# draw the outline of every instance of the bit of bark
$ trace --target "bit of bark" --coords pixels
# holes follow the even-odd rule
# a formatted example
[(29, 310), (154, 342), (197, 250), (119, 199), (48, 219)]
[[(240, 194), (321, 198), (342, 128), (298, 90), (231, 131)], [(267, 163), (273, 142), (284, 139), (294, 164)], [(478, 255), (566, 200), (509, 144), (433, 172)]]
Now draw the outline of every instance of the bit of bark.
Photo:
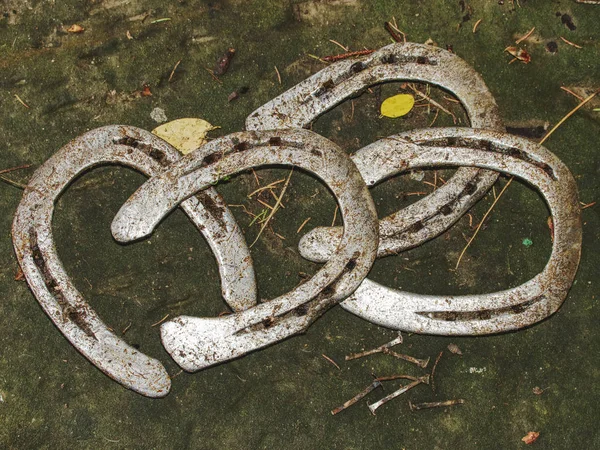
[(404, 42), (404, 39), (398, 35), (398, 33), (394, 30), (392, 26), (389, 22), (385, 22), (384, 25), (385, 28), (391, 36), (394, 41), (397, 42)]
[(213, 71), (215, 75), (224, 75), (228, 70), (232, 59), (233, 59), (236, 50), (234, 48), (230, 47), (225, 54), (218, 59), (215, 67)]
[(573, 21), (572, 17), (570, 15), (566, 14), (562, 14), (561, 19), (562, 24), (564, 24), (570, 31), (574, 31), (577, 28)]
[(24, 281), (25, 279), (24, 273), (23, 272), (21, 268), (19, 266), (17, 273), (15, 274), (14, 281)]
[(540, 434), (539, 432), (530, 431), (528, 434), (521, 439), (525, 444), (529, 445), (535, 442), (538, 438)]
[(66, 31), (69, 33), (75, 33), (73, 34), (83, 33), (85, 30), (85, 28), (77, 24), (74, 24), (69, 27), (68, 27)]

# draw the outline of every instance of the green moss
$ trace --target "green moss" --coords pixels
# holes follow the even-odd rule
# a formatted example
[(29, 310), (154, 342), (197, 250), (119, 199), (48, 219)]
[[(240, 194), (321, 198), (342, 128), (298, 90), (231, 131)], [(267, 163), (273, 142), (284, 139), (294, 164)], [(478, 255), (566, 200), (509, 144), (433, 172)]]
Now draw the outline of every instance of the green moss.
[[(236, 361), (193, 375), (182, 373), (161, 347), (158, 328), (149, 326), (168, 314), (215, 316), (227, 309), (220, 297), (216, 265), (205, 242), (180, 211), (171, 215), (150, 239), (127, 247), (116, 244), (109, 233), (110, 222), (122, 203), (145, 179), (127, 169), (107, 167), (96, 170), (78, 179), (58, 202), (53, 226), (59, 253), (76, 286), (106, 322), (119, 333), (131, 324), (124, 339), (162, 361), (174, 377), (172, 394), (161, 400), (150, 400), (121, 388), (82, 358), (50, 323), (23, 282), (13, 281), (17, 269), (10, 241), (10, 224), (22, 192), (0, 183), (0, 297), (0, 443), (7, 448), (313, 448), (520, 448), (527, 431), (540, 431), (539, 447), (592, 448), (600, 444), (597, 427), (600, 392), (597, 274), (600, 221), (596, 206), (584, 209), (584, 253), (575, 285), (561, 310), (551, 319), (521, 332), (479, 339), (408, 335), (397, 351), (433, 360), (444, 350), (435, 372), (435, 392), (422, 385), (371, 415), (366, 406), (401, 385), (393, 382), (335, 417), (329, 412), (362, 390), (377, 376), (406, 373), (420, 376), (421, 369), (383, 355), (346, 362), (343, 356), (390, 341), (396, 335), (335, 308), (311, 327), (308, 333)], [(486, 0), (470, 0), (471, 18), (466, 22), (458, 1), (406, 2), (391, 1), (321, 3), (322, 16), (309, 18), (295, 12), (301, 1), (276, 1), (84, 2), (69, 0), (61, 2), (35, 2), (0, 20), (0, 121), (3, 133), (2, 168), (31, 163), (33, 168), (6, 175), (25, 184), (35, 168), (71, 139), (91, 128), (120, 122), (151, 129), (157, 125), (149, 116), (154, 107), (163, 107), (169, 119), (198, 116), (222, 127), (215, 135), (241, 130), (248, 113), (323, 66), (306, 54), (323, 56), (343, 52), (330, 38), (354, 49), (382, 47), (391, 41), (382, 24), (394, 17), (410, 41), (423, 42), (430, 37), (442, 48), (449, 46), (480, 72), (492, 92), (507, 123), (556, 122), (578, 103), (559, 86), (596, 88), (600, 75), (600, 7), (566, 2), (521, 1), (521, 8)], [(489, 292), (523, 283), (544, 268), (551, 249), (546, 206), (534, 191), (515, 181), (498, 205), (456, 271), (450, 271), (472, 230), (466, 217), (440, 238), (399, 256), (378, 261), (370, 276), (378, 282), (416, 292), (457, 294)], [(271, 224), (284, 240), (267, 230), (253, 249), (261, 298), (270, 299), (298, 285), (300, 272), (313, 273), (319, 268), (298, 256), (299, 224), (311, 217), (303, 231), (331, 223), (336, 205), (324, 187), (306, 173), (294, 173), (284, 204)], [(380, 137), (432, 123), (434, 113), (420, 107), (398, 121), (378, 118), (380, 101), (402, 90), (401, 83), (390, 83), (352, 101), (341, 105), (315, 122), (314, 129), (352, 152)], [(597, 201), (599, 115), (584, 107), (547, 141), (547, 147), (564, 160), (577, 178), (582, 202)], [(372, 189), (381, 217), (417, 199), (403, 194), (432, 188), (404, 175)], [(217, 186), (230, 204), (245, 204), (255, 215), (261, 206), (245, 198), (256, 186), (252, 174), (243, 174)], [(533, 56), (530, 64), (512, 63), (504, 49), (535, 26), (532, 39), (519, 44)], [(467, 402), (461, 407), (410, 412), (406, 401), (432, 401), (463, 397)], [(229, 71), (218, 84), (207, 72), (231, 45), (237, 51)], [(233, 210), (250, 242), (259, 230), (240, 207)], [(257, 170), (263, 184), (288, 176), (288, 169)], [(430, 94), (466, 122), (463, 111), (444, 99), (445, 92), (433, 88)], [(476, 224), (493, 200), (491, 193), (471, 210)], [(555, 13), (570, 13), (578, 28), (570, 32)], [(77, 22), (87, 29), (82, 35), (67, 34), (62, 27)], [(250, 90), (231, 103), (226, 97), (245, 85)], [(452, 118), (440, 113), (434, 126), (452, 126)], [(464, 356), (451, 355), (445, 348), (451, 342), (460, 346)], [(558, 54), (549, 54), (543, 47), (550, 40), (558, 42)], [(152, 97), (135, 95), (145, 83), (150, 86)], [(580, 50), (561, 42), (560, 36), (583, 46)], [(528, 249), (521, 244), (524, 236), (536, 243)], [(341, 371), (325, 360), (323, 353), (339, 363)], [(539, 397), (531, 391), (536, 386), (547, 389)], [(129, 19), (149, 12), (147, 20)], [(274, 66), (283, 76), (280, 86)], [(31, 107), (18, 103), (15, 93)], [(169, 22), (150, 23), (168, 16)], [(471, 27), (481, 18), (477, 33)]]

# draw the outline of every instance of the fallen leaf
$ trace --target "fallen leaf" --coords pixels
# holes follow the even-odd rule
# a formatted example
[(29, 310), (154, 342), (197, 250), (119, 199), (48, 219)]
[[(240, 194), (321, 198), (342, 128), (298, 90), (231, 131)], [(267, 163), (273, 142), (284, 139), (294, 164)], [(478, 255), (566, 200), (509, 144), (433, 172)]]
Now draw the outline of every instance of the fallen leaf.
[(504, 51), (508, 52), (509, 54), (518, 60), (524, 63), (524, 64), (528, 64), (531, 60), (531, 57), (527, 51), (523, 49), (515, 47), (507, 47)]
[(19, 267), (17, 272), (14, 278), (15, 281), (21, 281), (25, 280), (25, 278), (24, 273), (20, 267)]
[(67, 28), (67, 32), (72, 33), (81, 33), (85, 31), (85, 28), (77, 24), (74, 24)]
[(229, 48), (225, 54), (219, 58), (215, 67), (213, 71), (215, 75), (224, 75), (227, 71), (236, 51), (234, 48)]
[(400, 117), (405, 115), (412, 110), (415, 102), (414, 97), (410, 94), (399, 94), (385, 99), (381, 105), (381, 115), (386, 117), (395, 118)]
[(538, 438), (540, 434), (541, 433), (537, 432), (530, 431), (528, 434), (521, 439), (525, 444), (529, 445), (535, 442)]
[(168, 142), (185, 155), (203, 145), (207, 142), (206, 136), (209, 131), (219, 128), (202, 119), (194, 118), (182, 118), (166, 123), (152, 130), (152, 133)]

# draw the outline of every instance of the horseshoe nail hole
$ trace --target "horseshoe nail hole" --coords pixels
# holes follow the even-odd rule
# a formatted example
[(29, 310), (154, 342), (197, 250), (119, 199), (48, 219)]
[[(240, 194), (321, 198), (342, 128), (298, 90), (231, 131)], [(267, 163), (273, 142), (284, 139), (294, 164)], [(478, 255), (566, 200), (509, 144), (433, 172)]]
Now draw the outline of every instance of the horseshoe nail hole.
[(279, 137), (271, 137), (269, 140), (269, 145), (274, 146), (279, 146), (283, 145), (282, 139)]
[(114, 140), (115, 144), (123, 145), (139, 150), (143, 152), (158, 162), (161, 166), (167, 166), (169, 163), (167, 159), (166, 155), (163, 151), (129, 136), (127, 136)]

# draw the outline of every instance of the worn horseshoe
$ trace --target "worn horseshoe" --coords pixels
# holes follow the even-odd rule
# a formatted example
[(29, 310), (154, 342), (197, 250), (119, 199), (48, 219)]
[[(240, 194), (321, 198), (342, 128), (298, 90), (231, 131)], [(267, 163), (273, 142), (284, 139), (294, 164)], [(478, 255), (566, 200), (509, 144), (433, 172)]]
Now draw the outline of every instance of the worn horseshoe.
[[(544, 197), (552, 216), (554, 227), (554, 237), (551, 256), (543, 271), (524, 284), (507, 290), (483, 295), (449, 296), (422, 295), (395, 290), (366, 279), (353, 295), (340, 304), (343, 308), (373, 323), (400, 330), (428, 334), (455, 335), (478, 335), (496, 333), (519, 329), (542, 320), (557, 311), (566, 297), (575, 276), (580, 259), (582, 238), (581, 216), (575, 180), (569, 170), (557, 157), (540, 145), (520, 137), (498, 132), (465, 128), (437, 128), (424, 130), (416, 130), (380, 140), (358, 151), (352, 158), (369, 186), (407, 170), (444, 166), (469, 166), (485, 168), (511, 174), (534, 186)], [(315, 228), (301, 239), (300, 253), (308, 259), (321, 261), (335, 249), (341, 230), (334, 228)], [(394, 240), (396, 236), (380, 231), (384, 249), (386, 240)], [(441, 214), (449, 213), (453, 204), (447, 204)]]
[[(380, 83), (398, 80), (409, 80), (427, 82), (439, 86), (456, 95), (463, 105), (474, 128), (504, 130), (496, 102), (479, 74), (463, 60), (454, 54), (442, 49), (428, 45), (412, 43), (396, 43), (384, 47), (368, 56), (334, 63), (259, 108), (246, 119), (246, 129), (258, 130), (307, 127), (319, 116), (343, 101), (360, 93), (370, 86)], [(449, 228), (478, 200), (482, 197), (497, 179), (497, 173), (474, 168), (461, 168), (440, 188), (396, 214), (380, 220), (380, 234), (384, 236), (392, 230), (394, 235), (402, 235), (402, 239), (382, 240), (381, 244), (386, 246), (383, 252), (395, 253), (417, 246), (437, 236)], [(452, 211), (446, 214), (441, 212), (449, 202), (453, 205)]]
[[(17, 258), (30, 287), (44, 310), (67, 339), (92, 363), (114, 380), (139, 393), (151, 397), (162, 397), (170, 391), (170, 378), (161, 363), (139, 352), (112, 333), (87, 303), (66, 274), (57, 254), (53, 238), (51, 222), (56, 199), (78, 175), (95, 166), (106, 164), (117, 164), (131, 167), (149, 176), (156, 175), (181, 157), (178, 151), (157, 137), (143, 130), (126, 126), (110, 126), (91, 131), (70, 142), (40, 167), (33, 176), (18, 207), (12, 227), (13, 240)], [(214, 189), (204, 191), (199, 197), (192, 197), (180, 205), (198, 229), (202, 231), (216, 256), (222, 281), (222, 291), (225, 299), (234, 310), (242, 310), (254, 305), (256, 298), (256, 287), (252, 262), (243, 237), (232, 215), (219, 209), (216, 215), (213, 210), (223, 207), (224, 202)]]
[(183, 158), (162, 174), (151, 178), (129, 198), (117, 214), (112, 225), (113, 234), (118, 241), (134, 240), (149, 235), (161, 220), (184, 199), (205, 188), (218, 179), (253, 167), (276, 164), (296, 166), (314, 174), (328, 186), (337, 200), (344, 220), (344, 229), (339, 246), (326, 264), (311, 278), (288, 293), (244, 311), (220, 318), (202, 318), (182, 316), (164, 323), (161, 327), (163, 345), (179, 365), (187, 371), (194, 371), (238, 357), (304, 331), (321, 314), (354, 291), (370, 270), (376, 255), (378, 244), (378, 224), (374, 205), (364, 181), (349, 157), (330, 141), (308, 130), (295, 129), (264, 132), (247, 132), (235, 133), (215, 140)]

